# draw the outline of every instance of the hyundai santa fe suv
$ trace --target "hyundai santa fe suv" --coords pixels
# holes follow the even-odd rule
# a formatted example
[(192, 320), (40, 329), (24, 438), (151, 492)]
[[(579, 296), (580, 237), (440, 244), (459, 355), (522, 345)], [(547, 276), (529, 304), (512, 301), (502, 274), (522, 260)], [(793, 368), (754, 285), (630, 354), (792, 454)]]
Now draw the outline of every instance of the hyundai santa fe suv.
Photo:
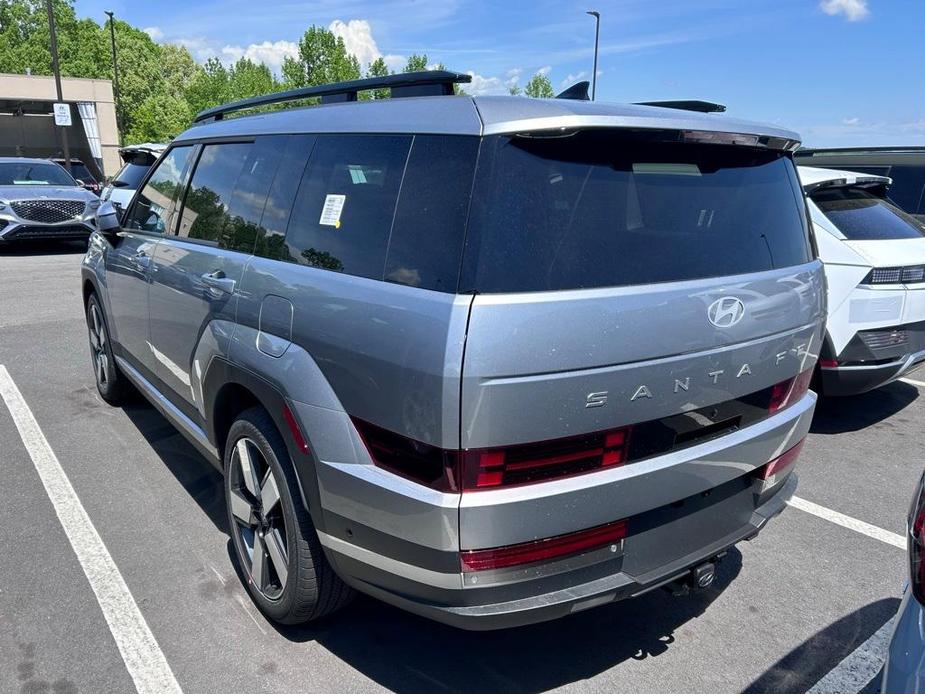
[[(825, 296), (822, 266), (815, 256), (792, 154), (799, 137), (788, 131), (699, 113), (563, 99), (452, 96), (453, 86), (469, 76), (437, 71), (317, 87), (251, 99), (203, 112), (159, 159), (121, 220), (105, 202), (82, 275), (94, 371), (101, 396), (115, 403), (129, 383), (142, 392), (224, 475), (230, 535), (249, 592), (267, 617), (285, 623), (307, 621), (335, 610), (356, 590), (430, 618), (473, 630), (509, 627), (563, 616), (674, 583), (709, 585), (714, 560), (780, 512), (796, 487), (795, 465), (817, 398), (808, 388), (822, 336)], [(321, 105), (227, 117), (235, 112), (291, 98), (320, 97)], [(358, 90), (389, 88), (392, 99), (357, 101)]]

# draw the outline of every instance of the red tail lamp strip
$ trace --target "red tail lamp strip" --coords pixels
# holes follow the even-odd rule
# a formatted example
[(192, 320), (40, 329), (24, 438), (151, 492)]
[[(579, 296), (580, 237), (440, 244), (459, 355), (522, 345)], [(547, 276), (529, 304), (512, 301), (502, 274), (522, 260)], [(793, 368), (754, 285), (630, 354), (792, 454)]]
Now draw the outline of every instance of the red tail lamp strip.
[(498, 548), (461, 551), (460, 556), (461, 569), (465, 573), (504, 568), (560, 558), (596, 549), (622, 541), (627, 535), (628, 524), (625, 519), (616, 522), (583, 531), (541, 540)]
[(285, 421), (293, 437), (295, 443), (301, 452), (307, 454), (311, 452), (308, 445), (292, 412), (287, 404), (284, 404), (282, 413)]

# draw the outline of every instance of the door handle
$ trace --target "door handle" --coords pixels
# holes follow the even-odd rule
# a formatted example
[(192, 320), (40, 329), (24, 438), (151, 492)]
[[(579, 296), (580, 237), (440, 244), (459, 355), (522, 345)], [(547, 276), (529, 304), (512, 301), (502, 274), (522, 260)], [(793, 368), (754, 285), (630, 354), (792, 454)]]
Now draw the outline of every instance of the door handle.
[(144, 251), (139, 251), (130, 257), (130, 262), (138, 269), (144, 271), (150, 267), (151, 259)]
[(201, 279), (214, 295), (220, 296), (222, 294), (232, 294), (235, 287), (235, 280), (228, 278), (222, 270), (215, 270), (215, 271), (201, 275)]

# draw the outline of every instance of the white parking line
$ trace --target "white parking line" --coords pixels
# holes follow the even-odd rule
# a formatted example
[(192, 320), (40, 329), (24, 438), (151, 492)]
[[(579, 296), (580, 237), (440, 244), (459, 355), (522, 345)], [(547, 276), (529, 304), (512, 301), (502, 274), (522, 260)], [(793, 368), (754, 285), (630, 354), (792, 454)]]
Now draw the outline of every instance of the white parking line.
[(142, 615), (119, 570), (89, 517), (24, 398), (5, 367), (0, 364), (0, 393), (39, 475), (63, 528), (95, 595), (128, 671), (139, 693), (181, 694), (181, 689), (165, 657)]
[(925, 382), (908, 378), (901, 378), (897, 380), (899, 380), (906, 383), (921, 387), (925, 387)]
[(806, 694), (843, 694), (847, 692), (859, 692), (871, 682), (884, 664), (895, 617), (887, 622), (813, 686)]
[(883, 542), (902, 549), (906, 549), (906, 541), (903, 536), (856, 519), (798, 497), (793, 496), (789, 501), (789, 505), (811, 514)]

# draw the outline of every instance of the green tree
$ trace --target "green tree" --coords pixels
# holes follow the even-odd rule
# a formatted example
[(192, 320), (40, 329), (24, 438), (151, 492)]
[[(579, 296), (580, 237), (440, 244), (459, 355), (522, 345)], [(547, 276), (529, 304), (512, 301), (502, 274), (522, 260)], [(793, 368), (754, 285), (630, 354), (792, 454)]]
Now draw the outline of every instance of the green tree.
[[(381, 56), (370, 63), (367, 72), (367, 77), (384, 77), (390, 75), (390, 70)], [(388, 98), (390, 94), (390, 89), (379, 89), (371, 91), (371, 95), (373, 99), (381, 99)]]
[(427, 70), (428, 58), (426, 54), (412, 54), (408, 59), (406, 66), (403, 68), (403, 72), (408, 73)]
[(554, 97), (554, 92), (549, 79), (545, 74), (538, 72), (530, 79), (524, 89), (524, 92), (527, 96), (537, 98), (550, 98)]
[(522, 92), (521, 88), (517, 84), (513, 84), (508, 87), (508, 91), (509, 95), (514, 96), (519, 96)]
[(269, 68), (264, 64), (254, 62), (247, 58), (242, 57), (230, 68), (228, 84), (229, 92), (228, 96), (232, 100), (242, 99), (273, 92), (278, 90), (278, 84)]
[(194, 76), (186, 90), (185, 97), (189, 105), (192, 116), (204, 109), (229, 101), (231, 92), (229, 72), (217, 58), (209, 58), (200, 71)]
[(126, 131), (126, 141), (135, 143), (140, 142), (165, 142), (174, 138), (190, 125), (193, 116), (188, 101), (175, 95), (163, 92), (155, 92), (146, 97), (133, 112), (131, 124)]
[(295, 59), (287, 56), (282, 67), (283, 81), (287, 88), (322, 85), (334, 82), (360, 79), (360, 67), (357, 58), (347, 52), (342, 38), (335, 35), (325, 28), (311, 25), (299, 42), (299, 57)]

